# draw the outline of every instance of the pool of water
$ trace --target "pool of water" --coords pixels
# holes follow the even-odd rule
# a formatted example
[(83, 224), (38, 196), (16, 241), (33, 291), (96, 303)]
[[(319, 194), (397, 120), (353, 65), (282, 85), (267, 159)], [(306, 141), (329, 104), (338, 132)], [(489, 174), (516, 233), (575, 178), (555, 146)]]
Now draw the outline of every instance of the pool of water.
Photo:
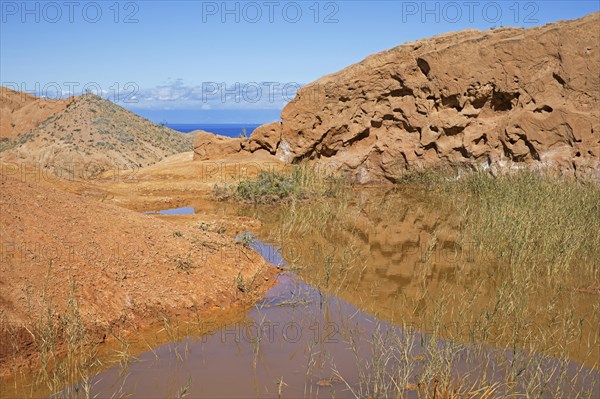
[[(92, 397), (162, 398), (167, 397), (245, 398), (250, 397), (366, 397), (377, 389), (380, 396), (401, 393), (405, 398), (418, 397), (417, 376), (423, 374), (436, 360), (437, 353), (446, 353), (452, 364), (445, 368), (465, 379), (463, 385), (485, 381), (504, 380), (507, 374), (515, 374), (513, 392), (527, 393), (537, 370), (544, 369), (556, 378), (545, 383), (541, 397), (554, 397), (553, 393), (560, 392), (562, 397), (570, 397), (577, 393), (587, 393), (593, 397), (598, 392), (594, 384), (600, 376), (596, 371), (586, 369), (573, 362), (560, 362), (556, 359), (539, 357), (520, 351), (495, 350), (480, 344), (459, 343), (441, 339), (437, 335), (417, 331), (409, 327), (386, 322), (363, 311), (345, 300), (306, 283), (289, 269), (279, 275), (276, 284), (248, 314), (245, 320), (204, 335), (191, 336), (152, 348), (124, 366), (114, 366), (87, 381)], [(281, 249), (253, 239), (247, 239), (251, 246), (269, 262), (285, 270), (288, 266), (281, 254)], [(506, 395), (508, 387), (502, 386), (494, 396)]]
[(170, 215), (194, 215), (195, 213), (195, 208), (193, 207), (179, 207), (177, 208), (171, 208), (162, 210), (154, 211), (148, 211), (142, 212), (145, 214), (149, 214)]

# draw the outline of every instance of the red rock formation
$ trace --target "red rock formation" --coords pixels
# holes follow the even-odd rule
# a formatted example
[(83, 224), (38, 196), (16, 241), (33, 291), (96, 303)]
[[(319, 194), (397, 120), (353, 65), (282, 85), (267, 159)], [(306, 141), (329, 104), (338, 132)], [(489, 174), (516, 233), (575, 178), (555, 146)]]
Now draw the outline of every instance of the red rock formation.
[[(295, 162), (305, 159), (331, 163), (360, 182), (379, 181), (394, 181), (408, 170), (425, 167), (476, 165), (498, 171), (524, 167), (542, 168), (557, 173), (579, 176), (588, 175), (600, 178), (600, 12), (577, 20), (560, 22), (530, 29), (506, 28), (483, 31), (472, 30), (450, 33), (403, 45), (371, 56), (360, 62), (303, 87), (281, 113), (282, 123), (263, 126), (245, 142), (240, 143), (243, 152), (264, 148), (286, 162)], [(196, 148), (204, 146), (199, 137)]]

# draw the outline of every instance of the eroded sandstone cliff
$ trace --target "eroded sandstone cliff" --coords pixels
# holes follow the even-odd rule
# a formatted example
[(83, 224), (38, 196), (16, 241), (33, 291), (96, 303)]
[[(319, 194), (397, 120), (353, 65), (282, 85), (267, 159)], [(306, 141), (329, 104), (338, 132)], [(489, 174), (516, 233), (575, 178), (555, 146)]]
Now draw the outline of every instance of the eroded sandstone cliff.
[(268, 152), (289, 163), (307, 159), (331, 164), (355, 178), (359, 182), (394, 181), (407, 171), (426, 167), (476, 165), (496, 172), (528, 166), (566, 175), (600, 177), (600, 12), (577, 20), (560, 22), (530, 29), (504, 28), (485, 31), (470, 30), (446, 34), (406, 44), (371, 56), (361, 62), (304, 86), (281, 113), (282, 121), (262, 126), (247, 139), (234, 139), (215, 142), (215, 138), (198, 136), (195, 145), (196, 159), (242, 152)]

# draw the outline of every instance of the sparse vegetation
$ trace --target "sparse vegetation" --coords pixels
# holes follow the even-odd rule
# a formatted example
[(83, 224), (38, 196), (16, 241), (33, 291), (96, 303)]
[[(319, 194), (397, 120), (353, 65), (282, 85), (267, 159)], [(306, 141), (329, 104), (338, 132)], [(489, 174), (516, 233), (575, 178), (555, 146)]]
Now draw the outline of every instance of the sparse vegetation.
[(435, 168), (434, 167), (420, 168), (416, 167), (408, 171), (403, 171), (400, 173), (398, 178), (394, 183), (398, 185), (422, 185), (431, 186), (446, 181), (455, 179), (458, 173), (457, 169), (439, 167)]
[[(28, 132), (20, 134), (17, 138), (0, 142), (0, 151), (7, 151), (6, 159), (20, 159), (29, 158), (33, 160), (44, 159), (44, 166), (51, 164), (80, 163), (80, 156), (93, 157), (95, 162), (111, 168), (116, 166), (126, 169), (140, 165), (147, 166), (173, 154), (192, 150), (192, 137), (152, 123), (125, 110), (110, 102), (90, 94), (77, 98), (61, 111), (49, 117)], [(64, 151), (49, 150), (56, 146), (64, 147)], [(28, 143), (27, 148), (22, 145)]]
[(332, 173), (326, 173), (304, 164), (302, 165), (295, 165), (281, 172), (275, 171), (261, 171), (255, 179), (243, 179), (237, 185), (227, 184), (218, 184), (214, 186), (213, 195), (220, 200), (232, 199), (246, 203), (261, 204), (273, 204), (284, 201), (317, 199), (323, 197), (333, 197), (348, 188), (348, 184), (343, 178)]
[[(45, 291), (42, 300), (38, 307), (39, 312), (31, 310), (29, 322), (23, 328), (27, 334), (21, 336), (21, 343), (29, 342), (28, 349), (33, 360), (38, 366), (32, 378), (36, 387), (43, 387), (54, 394), (55, 398), (90, 397), (90, 389), (89, 380), (93, 374), (102, 364), (98, 358), (92, 335), (84, 325), (81, 316), (79, 305), (76, 280), (70, 278), (70, 292), (64, 310), (60, 311)], [(14, 340), (11, 344), (16, 345), (19, 340), (17, 331), (9, 329), (9, 334)], [(31, 304), (31, 293), (27, 291), (23, 293), (27, 301)], [(77, 388), (70, 384), (78, 381), (81, 382)], [(48, 274), (52, 269), (52, 262), (48, 267)], [(21, 346), (12, 350), (24, 350)], [(22, 387), (21, 394), (27, 391)], [(28, 393), (32, 395), (35, 391)]]
[(600, 262), (600, 188), (597, 184), (542, 176), (529, 172), (522, 172), (510, 175), (502, 175), (496, 178), (482, 172), (468, 174), (456, 184), (455, 189), (468, 194), (468, 201), (459, 204), (459, 210), (465, 215), (464, 238), (477, 243), (480, 250), (496, 255), (500, 261), (509, 265), (515, 272), (519, 269), (535, 279), (539, 276), (564, 278), (567, 274), (584, 271), (580, 267), (588, 268), (590, 273)]
[(16, 146), (18, 142), (13, 139), (3, 137), (1, 138), (0, 139), (0, 152), (2, 152), (10, 149)]
[(256, 240), (254, 236), (250, 233), (247, 232), (242, 234), (236, 238), (236, 241), (240, 243), (245, 247), (247, 248), (251, 246), (251, 244), (255, 242)]
[(184, 257), (178, 256), (175, 258), (176, 268), (177, 270), (185, 273), (190, 274), (193, 268), (193, 263), (190, 257)]
[(210, 224), (203, 222), (201, 222), (198, 226), (198, 228), (202, 231), (210, 231), (211, 228)]
[(262, 271), (262, 269), (258, 269), (252, 276), (249, 280), (245, 280), (241, 272), (239, 272), (235, 279), (235, 285), (238, 290), (243, 293), (251, 294), (256, 287), (256, 280), (258, 276)]

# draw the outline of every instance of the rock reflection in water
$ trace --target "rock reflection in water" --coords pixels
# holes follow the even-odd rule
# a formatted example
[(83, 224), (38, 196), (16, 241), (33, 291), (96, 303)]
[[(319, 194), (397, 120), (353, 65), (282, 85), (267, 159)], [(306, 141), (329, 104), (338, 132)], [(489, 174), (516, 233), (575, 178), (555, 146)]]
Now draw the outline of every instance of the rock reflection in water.
[[(531, 366), (520, 369), (521, 378), (515, 380), (514, 389), (525, 393), (527, 383), (537, 369), (563, 369), (564, 376), (550, 384), (547, 389), (569, 393), (584, 392), (593, 395), (593, 384), (599, 373), (587, 370), (582, 374), (575, 363), (562, 363), (550, 358), (536, 358), (520, 352), (494, 351), (481, 346), (466, 345), (435, 338), (431, 335), (397, 327), (368, 315), (346, 301), (326, 293), (301, 281), (290, 271), (279, 276), (279, 282), (249, 314), (245, 322), (232, 325), (205, 336), (192, 337), (160, 346), (140, 355), (125, 368), (113, 367), (90, 381), (93, 396), (109, 397), (116, 392), (123, 396), (144, 398), (155, 397), (180, 397), (185, 394), (194, 397), (364, 397), (373, 390), (373, 383), (379, 383), (379, 393), (384, 396), (399, 392), (406, 397), (417, 397), (415, 380), (426, 368), (428, 362), (435, 362), (435, 351), (452, 353), (450, 366), (454, 375), (468, 375), (473, 382), (483, 378), (487, 381), (503, 381), (512, 367)], [(278, 249), (255, 240), (251, 245), (269, 261), (280, 266), (287, 267)], [(507, 387), (500, 387), (497, 394), (505, 394)]]

